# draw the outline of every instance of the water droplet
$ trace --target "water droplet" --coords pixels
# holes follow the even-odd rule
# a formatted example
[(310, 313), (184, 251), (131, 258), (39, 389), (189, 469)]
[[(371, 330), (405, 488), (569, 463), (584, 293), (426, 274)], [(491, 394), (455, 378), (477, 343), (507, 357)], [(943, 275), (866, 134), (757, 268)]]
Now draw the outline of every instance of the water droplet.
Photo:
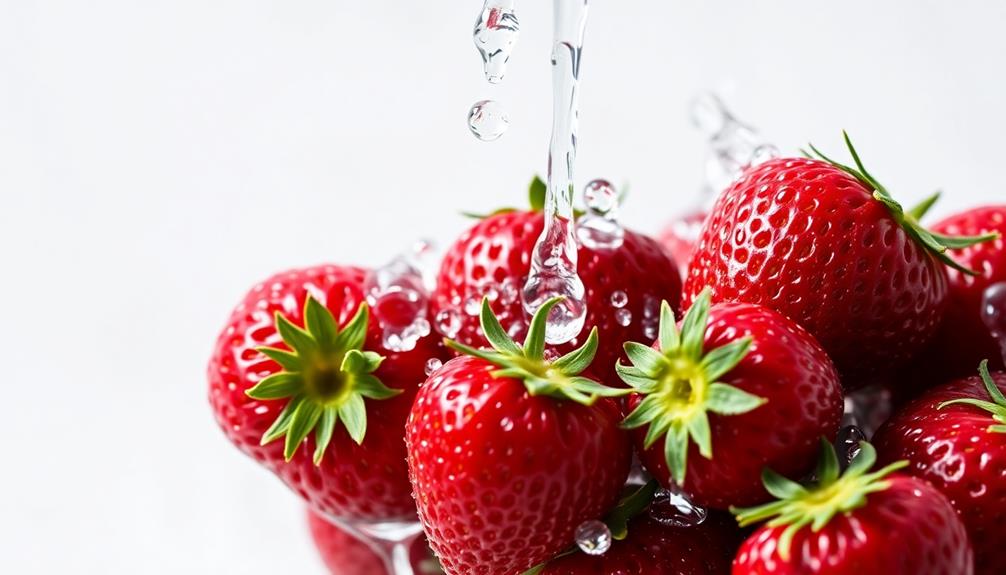
[(713, 197), (734, 182), (748, 166), (764, 162), (778, 156), (779, 152), (775, 147), (768, 143), (752, 128), (743, 123), (734, 116), (719, 97), (711, 93), (706, 93), (696, 99), (692, 107), (692, 120), (695, 126), (708, 137), (709, 153), (706, 162), (706, 182), (704, 186), (703, 195), (708, 198)]
[(616, 321), (620, 326), (624, 327), (628, 327), (632, 322), (632, 313), (627, 309), (622, 308), (617, 310), (614, 315)]
[(618, 221), (619, 203), (618, 193), (614, 186), (606, 180), (597, 179), (588, 183), (584, 190), (583, 197), (587, 211), (577, 222), (577, 237), (581, 244), (592, 249), (615, 249), (621, 246), (624, 241), (624, 229)]
[(453, 308), (447, 308), (438, 312), (435, 318), (436, 327), (438, 332), (448, 338), (454, 338), (460, 330), (462, 325), (462, 318), (459, 312)]
[(561, 355), (557, 349), (549, 347), (551, 348), (546, 348), (543, 352), (543, 359), (547, 362), (556, 361)]
[(515, 0), (487, 0), (476, 22), (473, 35), (474, 42), (483, 60), (486, 79), (491, 83), (497, 83), (501, 81), (505, 73), (506, 66), (519, 35), (519, 22), (514, 9)]
[(984, 291), (981, 311), (982, 319), (990, 334), (1000, 345), (1004, 363), (1006, 363), (1006, 282), (1001, 282), (992, 285)]
[(628, 302), (628, 295), (623, 291), (619, 290), (612, 293), (610, 297), (610, 302), (613, 307), (618, 308), (622, 308), (626, 306)]
[(464, 311), (467, 315), (472, 316), (477, 316), (480, 314), (481, 306), (481, 302), (478, 298), (474, 297), (470, 297), (465, 300), (464, 307)]
[(523, 331), (525, 330), (526, 326), (522, 321), (514, 320), (507, 329), (507, 332), (510, 337), (516, 341), (518, 340), (519, 336), (523, 335)]
[(847, 425), (840, 430), (837, 436), (835, 444), (840, 466), (844, 470), (860, 452), (860, 442), (865, 441), (867, 437), (858, 426), (852, 425)]
[(651, 340), (655, 340), (657, 338), (659, 329), (658, 325), (650, 322), (648, 322), (643, 325), (643, 331), (644, 337)]
[(612, 535), (610, 530), (606, 524), (597, 520), (590, 520), (582, 523), (578, 526), (575, 532), (575, 540), (578, 547), (585, 553), (589, 555), (596, 556), (602, 555), (610, 549), (612, 542)]
[(474, 104), (468, 113), (468, 124), (471, 131), (478, 139), (485, 141), (494, 141), (501, 137), (509, 127), (509, 118), (500, 104), (492, 100), (482, 100)]
[(677, 527), (690, 527), (699, 525), (704, 522), (708, 515), (708, 511), (704, 508), (693, 503), (683, 494), (675, 490), (671, 490), (660, 488), (656, 493), (649, 509), (649, 514), (651, 518), (665, 525)]
[(431, 334), (431, 327), (427, 318), (428, 306), (428, 296), (423, 272), (413, 253), (397, 256), (387, 264), (372, 271), (368, 276), (365, 287), (366, 298), (375, 317), (379, 319), (383, 327), (382, 342), (385, 348), (391, 351), (400, 352), (412, 350), (420, 338)]
[(556, 266), (555, 268), (546, 269), (530, 276), (523, 292), (523, 306), (529, 317), (544, 303), (553, 297), (560, 296), (564, 298), (551, 310), (546, 325), (546, 342), (556, 345), (568, 342), (577, 336), (583, 328), (586, 316), (585, 290), (582, 282), (575, 272), (568, 274)]
[(428, 377), (434, 372), (438, 370), (442, 367), (442, 363), (440, 359), (436, 358), (431, 358), (426, 361), (424, 372)]
[(500, 293), (496, 285), (491, 283), (488, 283), (483, 287), (482, 292), (483, 296), (487, 298), (491, 302), (495, 302), (499, 297)]
[(520, 294), (520, 289), (517, 281), (512, 278), (506, 278), (500, 285), (500, 300), (502, 304), (507, 305), (516, 302)]
[(648, 294), (649, 295), (644, 296), (643, 313), (643, 317), (646, 319), (659, 319), (660, 301), (658, 298)]

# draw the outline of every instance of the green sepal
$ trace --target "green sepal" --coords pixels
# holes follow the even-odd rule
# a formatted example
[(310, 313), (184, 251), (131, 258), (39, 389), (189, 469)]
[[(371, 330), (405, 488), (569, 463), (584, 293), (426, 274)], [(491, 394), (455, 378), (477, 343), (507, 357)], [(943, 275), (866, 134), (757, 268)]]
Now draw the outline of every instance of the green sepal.
[(778, 500), (765, 504), (748, 508), (731, 507), (731, 512), (735, 515), (740, 526), (745, 527), (765, 521), (769, 527), (785, 527), (778, 541), (778, 553), (783, 560), (789, 560), (793, 538), (800, 529), (808, 526), (816, 533), (829, 523), (834, 516), (850, 512), (867, 504), (867, 495), (888, 489), (890, 483), (884, 479), (893, 472), (909, 465), (904, 460), (893, 463), (876, 471), (870, 471), (876, 463), (877, 455), (873, 446), (866, 442), (860, 442), (860, 450), (844, 473), (839, 474), (839, 463), (833, 444), (822, 437), (820, 458), (817, 467), (816, 480), (813, 484), (802, 485), (767, 469), (763, 470), (762, 478), (765, 489)]
[(963, 404), (973, 406), (988, 412), (996, 423), (989, 426), (986, 432), (995, 433), (1006, 433), (1006, 398), (992, 378), (988, 366), (988, 359), (980, 361), (979, 373), (991, 401), (968, 398), (964, 398), (942, 402), (937, 409), (942, 409), (948, 405)]
[(732, 416), (749, 412), (765, 404), (767, 400), (721, 381), (745, 359), (754, 343), (750, 336), (742, 337), (717, 348), (705, 350), (704, 344), (711, 303), (711, 292), (707, 287), (695, 300), (683, 319), (679, 330), (669, 304), (662, 302), (658, 341), (659, 349), (636, 342), (627, 342), (623, 348), (632, 365), (616, 364), (616, 373), (642, 400), (622, 422), (622, 428), (631, 429), (648, 426), (643, 445), (648, 449), (663, 437), (664, 456), (669, 472), (676, 483), (683, 484), (686, 477), (689, 445), (694, 442), (701, 457), (712, 459), (715, 454), (708, 415)]
[(524, 343), (520, 345), (513, 341), (499, 322), (491, 308), (488, 298), (484, 298), (480, 312), (480, 320), (483, 331), (491, 348), (479, 349), (448, 339), (443, 340), (448, 347), (462, 354), (478, 358), (497, 367), (491, 374), (495, 377), (521, 380), (530, 395), (553, 397), (557, 399), (569, 400), (585, 405), (592, 405), (599, 397), (618, 397), (629, 394), (631, 390), (610, 388), (589, 378), (580, 375), (593, 362), (599, 344), (597, 328), (593, 328), (582, 346), (553, 361), (544, 359), (546, 321), (549, 313), (562, 299), (554, 297), (542, 304), (532, 317)]
[[(535, 175), (532, 179), (528, 187), (528, 206), (531, 212), (542, 212), (545, 210), (547, 194), (547, 183), (540, 176)], [(461, 212), (462, 215), (469, 218), (483, 220), (498, 215), (520, 212), (520, 208), (510, 207), (504, 207), (485, 214), (481, 214), (472, 212)], [(574, 217), (579, 217), (583, 215), (584, 211), (579, 209), (573, 209)], [(620, 196), (620, 199), (624, 199), (625, 193)]]
[(927, 198), (917, 206), (907, 211), (897, 202), (886, 188), (866, 170), (847, 133), (843, 130), (843, 138), (856, 167), (854, 168), (831, 159), (811, 144), (809, 146), (812, 154), (803, 153), (808, 157), (824, 161), (849, 174), (871, 189), (873, 197), (884, 205), (898, 224), (903, 228), (908, 235), (930, 252), (933, 256), (944, 264), (968, 275), (979, 275), (976, 271), (963, 266), (946, 254), (948, 249), (959, 249), (969, 247), (984, 242), (1000, 238), (998, 232), (974, 236), (948, 236), (931, 232), (919, 224), (919, 219), (929, 210), (939, 197), (939, 193)]

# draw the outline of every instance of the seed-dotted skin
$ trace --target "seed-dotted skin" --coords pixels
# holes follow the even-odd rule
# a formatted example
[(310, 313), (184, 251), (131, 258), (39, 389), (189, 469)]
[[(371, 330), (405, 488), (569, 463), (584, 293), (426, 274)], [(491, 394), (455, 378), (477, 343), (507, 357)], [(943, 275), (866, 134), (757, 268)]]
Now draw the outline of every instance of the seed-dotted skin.
[[(627, 341), (649, 340), (647, 326), (656, 330), (660, 301), (666, 300), (677, 310), (681, 292), (681, 281), (676, 265), (657, 242), (647, 236), (626, 230), (624, 242), (620, 248), (611, 250), (594, 250), (580, 245), (578, 251), (578, 273), (585, 286), (587, 303), (585, 326), (579, 337), (555, 349), (563, 354), (582, 344), (592, 327), (596, 326), (600, 333), (599, 348), (592, 368), (608, 385), (624, 387), (613, 371), (617, 359), (623, 357), (622, 344)], [(458, 310), (463, 318), (461, 330), (452, 339), (478, 347), (487, 345), (480, 329), (477, 306), (470, 315), (464, 312), (465, 302), (471, 299), (480, 303), (489, 285), (500, 294), (492, 302), (493, 309), (505, 329), (519, 323), (511, 334), (520, 341), (526, 332), (526, 319), (519, 295), (527, 278), (534, 246), (544, 226), (543, 214), (535, 212), (510, 212), (485, 218), (464, 233), (451, 247), (442, 261), (433, 302), (434, 315), (443, 310)], [(621, 325), (616, 318), (619, 309), (612, 304), (612, 295), (620, 291), (628, 296), (622, 315), (631, 318), (628, 326)]]
[(809, 526), (799, 530), (793, 538), (790, 559), (785, 561), (779, 556), (778, 541), (785, 527), (761, 527), (741, 545), (733, 564), (732, 575), (970, 575), (974, 574), (971, 548), (964, 526), (945, 497), (929, 484), (915, 478), (896, 474), (889, 476), (890, 487), (884, 491), (867, 495), (867, 504), (848, 513), (837, 515), (816, 534)]
[(410, 497), (402, 431), (416, 390), (425, 377), (425, 360), (443, 355), (442, 347), (434, 336), (422, 339), (411, 352), (396, 353), (383, 349), (380, 322), (372, 313), (364, 348), (383, 354), (387, 358), (375, 374), (388, 387), (404, 390), (401, 395), (382, 401), (366, 400), (368, 423), (365, 440), (358, 446), (340, 423), (319, 467), (313, 464), (314, 434), (310, 434), (288, 464), (283, 458), (283, 438), (262, 446), (259, 440), (285, 406), (288, 400), (255, 400), (244, 393), (264, 378), (281, 370), (279, 365), (256, 350), (260, 345), (287, 349), (274, 327), (274, 315), (278, 310), (297, 326), (303, 326), (303, 305), (309, 293), (327, 307), (342, 328), (353, 316), (364, 299), (363, 286), (367, 272), (359, 268), (327, 265), (279, 273), (253, 288), (234, 311), (218, 339), (208, 368), (209, 398), (215, 417), (226, 435), (237, 447), (276, 474), (315, 508), (330, 515), (372, 520), (415, 518), (414, 504)]
[(719, 197), (705, 225), (685, 281), (683, 308), (687, 308), (707, 285), (713, 288), (713, 301), (740, 301), (765, 305), (798, 322), (815, 336), (850, 382), (911, 360), (933, 336), (946, 307), (947, 283), (944, 266), (907, 235), (882, 203), (872, 198), (870, 190), (853, 177), (824, 162), (808, 159), (775, 159), (751, 169)]
[(518, 575), (572, 545), (574, 529), (583, 521), (602, 517), (616, 502), (630, 467), (630, 444), (626, 433), (619, 429), (620, 413), (615, 402), (602, 398), (589, 408), (570, 401), (529, 395), (522, 381), (491, 376), (497, 368), (482, 360), (465, 356), (453, 359), (435, 372), (419, 391), (406, 430), (409, 470), (420, 518), (431, 545), (449, 575)]
[[(820, 345), (802, 328), (774, 311), (757, 305), (729, 303), (711, 306), (703, 350), (711, 350), (748, 336), (754, 338), (749, 353), (737, 366), (718, 380), (768, 400), (765, 404), (747, 413), (727, 416), (709, 412), (713, 459), (703, 458), (694, 442), (690, 443), (684, 489), (700, 505), (723, 509), (732, 506), (750, 506), (770, 499), (761, 482), (761, 471), (767, 466), (787, 476), (799, 476), (812, 469), (821, 437), (835, 438), (843, 410), (842, 390), (837, 372)], [(643, 450), (645, 426), (634, 431), (633, 437), (642, 461), (649, 471), (666, 487), (672, 479), (666, 464), (663, 440), (659, 440), (648, 450)], [(642, 399), (634, 394), (629, 401), (629, 410), (634, 409)]]
[[(882, 464), (907, 458), (911, 465), (903, 471), (929, 481), (947, 496), (962, 518), (968, 530), (975, 552), (977, 575), (995, 575), (1006, 573), (1006, 556), (1002, 548), (1002, 529), (1006, 522), (1006, 434), (988, 432), (986, 428), (996, 423), (988, 412), (972, 406), (956, 404), (937, 409), (942, 402), (963, 398), (990, 400), (979, 376), (953, 382), (931, 390), (907, 406), (884, 425), (877, 433), (874, 442)], [(1006, 393), (1006, 373), (995, 373), (993, 377), (999, 388)]]
[(713, 512), (701, 525), (688, 527), (674, 527), (663, 525), (643, 514), (629, 522), (627, 539), (613, 542), (610, 549), (602, 556), (592, 556), (579, 552), (552, 561), (546, 566), (541, 575), (726, 575), (730, 573), (732, 559), (740, 541), (740, 531), (731, 517)]
[[(332, 575), (386, 575), (385, 567), (382, 561), (369, 546), (331, 523), (316, 513), (308, 511), (308, 526), (316, 548), (322, 560)], [(417, 537), (410, 547), (410, 561), (416, 575), (435, 575), (442, 572), (423, 537)]]

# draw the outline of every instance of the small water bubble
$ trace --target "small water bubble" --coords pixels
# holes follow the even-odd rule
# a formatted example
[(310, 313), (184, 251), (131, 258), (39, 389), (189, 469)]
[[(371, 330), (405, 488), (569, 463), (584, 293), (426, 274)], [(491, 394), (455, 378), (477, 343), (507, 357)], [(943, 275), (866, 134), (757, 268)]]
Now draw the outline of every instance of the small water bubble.
[(424, 371), (427, 376), (431, 375), (442, 367), (442, 363), (440, 359), (436, 358), (429, 358), (426, 363)]
[(981, 313), (982, 319), (990, 334), (999, 344), (1004, 362), (1006, 362), (1006, 282), (1001, 282), (992, 285), (985, 290), (983, 294)]
[(493, 141), (498, 139), (507, 131), (510, 121), (508, 116), (500, 104), (492, 100), (482, 100), (474, 104), (468, 113), (468, 125), (472, 133), (482, 141)]
[(515, 0), (486, 0), (484, 6), (477, 19), (473, 34), (473, 39), (484, 63), (484, 70), (487, 81), (494, 84), (501, 81), (505, 73), (506, 66), (519, 35), (519, 22), (514, 9)]
[(840, 466), (844, 470), (859, 453), (861, 449), (860, 442), (865, 441), (866, 437), (862, 430), (856, 425), (847, 425), (840, 430), (837, 436), (835, 444)]
[(616, 321), (620, 326), (624, 327), (628, 327), (632, 322), (632, 314), (630, 310), (622, 308), (617, 310), (614, 315)]
[(577, 237), (581, 244), (592, 249), (615, 249), (621, 246), (624, 241), (625, 231), (618, 220), (619, 202), (617, 190), (609, 181), (597, 179), (588, 183), (584, 190), (583, 198), (586, 209), (586, 213), (578, 220), (576, 229)]
[(643, 311), (643, 315), (644, 319), (659, 319), (660, 304), (660, 300), (654, 296), (647, 294), (649, 295), (644, 296)]
[(454, 338), (460, 330), (462, 325), (462, 319), (461, 314), (455, 309), (449, 307), (438, 312), (435, 318), (436, 328), (438, 332), (448, 338)]
[(643, 333), (645, 338), (652, 340), (657, 339), (659, 327), (656, 323), (648, 322), (643, 325)]
[(585, 553), (589, 555), (596, 556), (602, 555), (610, 549), (612, 542), (612, 535), (610, 530), (606, 524), (598, 520), (590, 520), (582, 523), (578, 526), (575, 532), (575, 540), (578, 547)]
[(517, 281), (512, 278), (506, 278), (500, 285), (500, 300), (505, 306), (516, 302), (520, 294), (520, 289)]
[(677, 527), (691, 527), (699, 525), (705, 521), (709, 512), (704, 508), (693, 503), (683, 494), (679, 492), (661, 488), (656, 493), (649, 509), (649, 514), (652, 519), (665, 525)]
[(366, 300), (383, 327), (382, 342), (385, 348), (391, 351), (400, 352), (412, 350), (420, 338), (431, 334), (431, 326), (427, 319), (428, 297), (423, 273), (413, 255), (399, 255), (387, 264), (372, 271), (367, 278), (365, 288)]
[(623, 291), (619, 290), (612, 293), (610, 297), (610, 302), (613, 307), (618, 308), (622, 308), (626, 306), (628, 302), (628, 295)]
[(531, 315), (547, 301), (559, 295), (564, 298), (553, 307), (546, 323), (546, 340), (549, 344), (556, 345), (568, 342), (574, 338), (582, 331), (586, 317), (585, 289), (582, 282), (575, 272), (569, 274), (561, 272), (559, 266), (544, 269), (529, 277), (528, 282), (522, 293), (524, 311)]
[(490, 302), (494, 302), (498, 299), (500, 294), (499, 290), (495, 284), (489, 283), (484, 286), (482, 292), (484, 297), (488, 299)]
[(526, 325), (522, 321), (516, 320), (511, 323), (507, 329), (507, 332), (510, 337), (517, 340), (519, 336), (523, 335), (526, 328)]
[(472, 316), (477, 316), (480, 314), (481, 306), (481, 302), (478, 298), (470, 297), (465, 300), (464, 307), (464, 311), (467, 315)]

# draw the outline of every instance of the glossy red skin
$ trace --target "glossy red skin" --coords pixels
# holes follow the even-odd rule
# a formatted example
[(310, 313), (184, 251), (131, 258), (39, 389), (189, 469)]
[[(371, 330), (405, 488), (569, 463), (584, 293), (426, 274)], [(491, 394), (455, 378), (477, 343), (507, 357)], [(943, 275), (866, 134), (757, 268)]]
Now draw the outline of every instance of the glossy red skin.
[[(975, 551), (976, 571), (979, 575), (1006, 574), (1006, 556), (1002, 551), (1002, 527), (1006, 522), (1006, 434), (988, 432), (986, 428), (995, 423), (988, 412), (969, 405), (950, 405), (938, 410), (941, 402), (963, 398), (989, 400), (987, 391), (977, 375), (934, 388), (908, 405), (888, 421), (877, 433), (874, 443), (882, 463), (906, 459), (912, 464), (903, 471), (928, 481), (943, 493), (957, 510), (965, 523)], [(1006, 374), (999, 372), (993, 376), (999, 388), (1006, 393)]]
[(629, 471), (631, 448), (627, 434), (618, 427), (621, 416), (616, 402), (602, 398), (589, 408), (567, 400), (529, 396), (522, 381), (491, 376), (497, 368), (482, 360), (465, 356), (450, 360), (421, 387), (407, 425), (408, 460), (414, 494), (425, 533), (448, 575), (517, 575), (571, 546), (575, 529), (582, 521), (601, 518), (616, 502)]
[(960, 250), (950, 250), (949, 255), (966, 267), (979, 272), (980, 276), (969, 276), (951, 268), (947, 269), (949, 284), (948, 308), (936, 342), (939, 360), (933, 362), (947, 378), (971, 375), (981, 360), (990, 360), (990, 369), (1003, 369), (1001, 350), (982, 322), (980, 313), (983, 291), (993, 284), (1006, 281), (1006, 204), (976, 208), (947, 218), (933, 226), (933, 230), (944, 234), (959, 235), (978, 235), (997, 231), (1004, 237)]
[(741, 545), (733, 564), (732, 575), (969, 575), (973, 574), (972, 553), (964, 526), (945, 497), (929, 484), (915, 478), (896, 474), (889, 477), (890, 487), (884, 491), (868, 495), (866, 505), (846, 514), (839, 514), (817, 533), (806, 527), (798, 531), (793, 539), (789, 561), (783, 560), (778, 554), (778, 541), (785, 527), (761, 527)]
[(254, 400), (244, 393), (259, 381), (282, 368), (256, 350), (260, 345), (286, 348), (274, 327), (274, 313), (280, 311), (297, 326), (303, 326), (303, 308), (308, 292), (329, 308), (342, 327), (353, 316), (364, 298), (363, 285), (367, 272), (359, 268), (327, 265), (279, 273), (252, 289), (234, 311), (218, 339), (208, 368), (209, 398), (216, 419), (228, 438), (241, 450), (272, 471), (314, 507), (333, 516), (367, 519), (414, 518), (415, 509), (410, 494), (402, 431), (418, 385), (424, 380), (426, 359), (443, 355), (441, 344), (432, 336), (422, 339), (412, 351), (396, 354), (383, 348), (380, 321), (372, 314), (364, 347), (387, 357), (375, 374), (389, 387), (404, 390), (400, 396), (382, 401), (367, 400), (368, 427), (364, 442), (357, 446), (342, 425), (337, 426), (330, 445), (319, 467), (313, 464), (314, 436), (312, 432), (289, 463), (284, 460), (282, 438), (261, 447), (260, 439), (285, 406), (288, 400)]
[(730, 573), (732, 559), (740, 541), (740, 531), (731, 517), (713, 512), (702, 525), (681, 528), (662, 525), (644, 514), (629, 522), (627, 538), (621, 541), (613, 541), (611, 548), (602, 556), (592, 556), (579, 552), (549, 562), (540, 575), (726, 575)]
[[(648, 339), (643, 321), (647, 296), (652, 300), (649, 315), (654, 331), (658, 321), (660, 300), (667, 300), (677, 310), (681, 292), (681, 282), (676, 265), (656, 241), (647, 236), (626, 230), (624, 243), (618, 250), (594, 250), (581, 246), (578, 250), (578, 273), (585, 286), (587, 301), (585, 328), (577, 338), (555, 349), (562, 354), (581, 344), (592, 326), (598, 327), (601, 338), (592, 370), (605, 377), (607, 385), (623, 387), (614, 372), (614, 365), (621, 356), (623, 342)], [(465, 300), (471, 298), (482, 301), (480, 286), (488, 280), (497, 285), (508, 282), (522, 289), (527, 277), (534, 245), (544, 225), (543, 215), (538, 212), (512, 212), (486, 217), (464, 233), (450, 248), (442, 261), (432, 305), (434, 314), (445, 309), (460, 309), (463, 320), (461, 329), (453, 339), (477, 347), (487, 345), (480, 329), (478, 316), (465, 314), (463, 310)], [(507, 302), (502, 297), (491, 304), (505, 329), (509, 329), (514, 317), (526, 321), (519, 296)], [(611, 304), (612, 293), (622, 290), (628, 297), (626, 308), (634, 321), (624, 328), (615, 321), (616, 308)], [(517, 332), (516, 339), (520, 342), (527, 330)]]
[[(703, 349), (710, 350), (750, 335), (753, 339), (749, 354), (720, 381), (768, 400), (765, 404), (745, 414), (726, 416), (709, 413), (713, 459), (703, 458), (694, 442), (690, 443), (684, 489), (694, 502), (721, 510), (732, 506), (751, 506), (771, 499), (761, 483), (761, 472), (766, 466), (789, 477), (799, 477), (812, 468), (822, 437), (835, 438), (844, 407), (838, 374), (820, 345), (804, 330), (779, 314), (763, 307), (749, 304), (728, 303), (711, 306)], [(669, 486), (671, 479), (664, 453), (663, 440), (659, 440), (649, 449), (643, 450), (646, 429), (645, 425), (632, 433), (642, 463), (662, 485)], [(634, 409), (642, 399), (634, 394), (629, 401), (629, 410)]]
[[(328, 521), (316, 513), (309, 511), (307, 516), (310, 533), (321, 558), (332, 575), (386, 575), (385, 567), (379, 556), (367, 545)], [(417, 575), (430, 575), (442, 572), (439, 568), (424, 538), (420, 536), (415, 540), (410, 549), (410, 559), (413, 569)]]
[(909, 361), (932, 339), (946, 308), (947, 281), (943, 266), (897, 224), (888, 211), (859, 180), (824, 162), (808, 159), (776, 159), (750, 169), (719, 197), (705, 225), (685, 281), (683, 305), (686, 309), (707, 285), (713, 288), (713, 301), (740, 301), (768, 306), (806, 327), (829, 353), (841, 373), (851, 382)]
[(665, 250), (679, 265), (679, 270), (683, 277), (687, 277), (687, 271), (696, 243), (697, 237), (689, 237), (688, 232), (696, 228), (700, 231), (703, 224), (708, 216), (708, 212), (700, 211), (687, 214), (668, 225), (659, 233), (656, 239), (663, 246)]

